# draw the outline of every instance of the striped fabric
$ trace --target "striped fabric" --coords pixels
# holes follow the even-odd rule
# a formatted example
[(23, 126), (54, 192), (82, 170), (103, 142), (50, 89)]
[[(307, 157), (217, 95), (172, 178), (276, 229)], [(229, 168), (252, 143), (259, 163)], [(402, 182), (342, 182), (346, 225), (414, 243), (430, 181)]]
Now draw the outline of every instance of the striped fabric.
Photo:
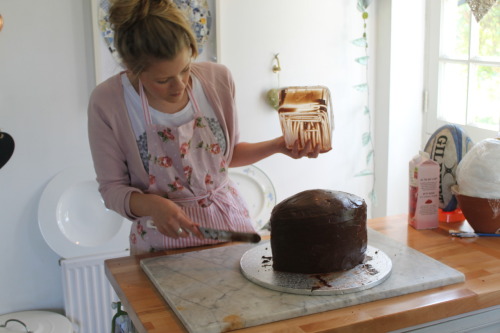
[[(211, 197), (213, 201), (208, 207), (201, 207), (196, 202), (192, 202), (181, 204), (182, 208), (190, 218), (201, 226), (206, 227), (225, 230), (247, 232), (255, 232), (252, 226), (248, 209), (240, 194), (232, 182), (224, 187), (219, 195)], [(204, 239), (199, 239), (193, 236), (175, 239), (165, 236), (153, 228), (148, 228), (146, 222), (151, 217), (144, 217), (138, 222), (134, 222), (131, 229), (130, 238), (131, 254), (135, 255), (140, 254), (164, 250), (197, 246), (220, 243), (219, 241)]]

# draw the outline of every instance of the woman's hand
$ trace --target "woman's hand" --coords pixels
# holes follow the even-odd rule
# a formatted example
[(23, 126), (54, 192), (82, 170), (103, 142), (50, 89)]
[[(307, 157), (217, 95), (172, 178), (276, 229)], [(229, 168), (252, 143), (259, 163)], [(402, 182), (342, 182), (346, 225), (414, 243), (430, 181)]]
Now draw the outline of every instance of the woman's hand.
[(305, 146), (301, 151), (299, 148), (299, 142), (297, 139), (294, 143), (294, 145), (291, 150), (287, 148), (283, 137), (283, 146), (282, 153), (292, 158), (297, 159), (307, 156), (309, 158), (317, 158), (320, 152), (320, 145), (318, 144), (314, 147), (312, 147), (312, 145), (311, 141), (307, 141), (306, 145)]
[(199, 224), (193, 222), (177, 204), (170, 200), (157, 195), (134, 192), (131, 195), (130, 202), (130, 206), (133, 214), (139, 216), (151, 216), (155, 227), (161, 233), (167, 236), (175, 239), (188, 237), (192, 234), (201, 239), (203, 237), (198, 228)]

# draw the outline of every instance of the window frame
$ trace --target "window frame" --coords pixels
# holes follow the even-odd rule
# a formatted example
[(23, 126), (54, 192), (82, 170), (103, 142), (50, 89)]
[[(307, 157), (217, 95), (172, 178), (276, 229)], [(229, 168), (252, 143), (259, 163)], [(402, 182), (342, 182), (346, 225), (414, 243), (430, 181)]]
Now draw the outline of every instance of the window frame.
[[(440, 75), (440, 71), (439, 67), (441, 58), (440, 53), (441, 31), (442, 8), (443, 0), (427, 0), (426, 7), (426, 50), (424, 86), (423, 106), (424, 110), (423, 133), (424, 144), (428, 139), (438, 128), (444, 125), (452, 123), (438, 118), (438, 101)], [(471, 137), (474, 142), (478, 142), (484, 139), (496, 137), (500, 136), (500, 127), (498, 131), (479, 128), (468, 124), (457, 124)], [(462, 63), (466, 63), (470, 66), (471, 63), (484, 63), (480, 58), (469, 58), (458, 62)], [(475, 20), (472, 16), (471, 20)]]

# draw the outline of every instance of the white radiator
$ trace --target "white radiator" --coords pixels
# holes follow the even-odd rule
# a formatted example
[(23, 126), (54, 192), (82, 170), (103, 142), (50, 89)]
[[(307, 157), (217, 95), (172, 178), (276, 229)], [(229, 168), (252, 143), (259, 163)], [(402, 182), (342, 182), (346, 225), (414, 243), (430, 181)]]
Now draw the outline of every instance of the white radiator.
[(61, 260), (65, 313), (67, 318), (72, 322), (75, 333), (107, 333), (111, 332), (111, 325), (112, 319), (117, 310), (112, 310), (111, 303), (119, 300), (105, 274), (104, 267), (104, 260), (114, 258), (130, 255), (128, 251), (121, 252), (88, 256)]

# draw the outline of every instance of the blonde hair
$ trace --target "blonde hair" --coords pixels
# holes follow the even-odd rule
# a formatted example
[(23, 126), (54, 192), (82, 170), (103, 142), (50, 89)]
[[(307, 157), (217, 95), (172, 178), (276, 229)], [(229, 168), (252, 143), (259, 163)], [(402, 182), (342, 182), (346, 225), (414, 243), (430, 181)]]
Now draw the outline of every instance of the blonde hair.
[(114, 31), (114, 44), (125, 66), (134, 74), (138, 74), (145, 70), (154, 60), (172, 60), (181, 51), (187, 47), (191, 49), (193, 59), (198, 55), (196, 39), (188, 21), (183, 14), (171, 0), (111, 0), (111, 5), (109, 11), (109, 18), (111, 26)]

